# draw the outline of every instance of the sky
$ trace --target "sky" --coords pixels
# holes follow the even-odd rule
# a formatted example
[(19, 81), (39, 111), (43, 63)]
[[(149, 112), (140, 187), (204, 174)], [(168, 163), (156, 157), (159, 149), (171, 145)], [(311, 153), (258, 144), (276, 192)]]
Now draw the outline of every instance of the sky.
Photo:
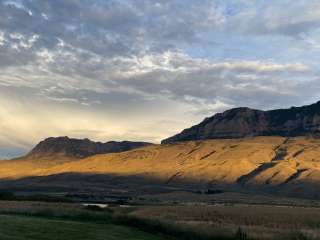
[(78, 138), (89, 138), (97, 141), (124, 140), (157, 142), (199, 122), (204, 118), (233, 107), (245, 106), (264, 110), (309, 104), (319, 100), (320, 84), (320, 1), (314, 0), (123, 0), (0, 0), (0, 158), (8, 158), (23, 154), (31, 149), (34, 144), (47, 137), (54, 136), (68, 136)]

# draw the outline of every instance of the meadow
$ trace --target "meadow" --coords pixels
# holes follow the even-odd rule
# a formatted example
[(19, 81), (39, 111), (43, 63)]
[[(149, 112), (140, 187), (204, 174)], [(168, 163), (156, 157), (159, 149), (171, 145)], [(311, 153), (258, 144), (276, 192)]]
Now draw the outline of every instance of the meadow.
[(0, 239), (9, 240), (13, 239), (22, 240), (29, 239), (54, 240), (75, 239), (79, 240), (122, 239), (157, 239), (214, 240), (245, 240), (254, 239), (271, 240), (275, 239), (292, 240), (313, 240), (320, 239), (320, 208), (284, 206), (250, 205), (239, 204), (235, 205), (176, 205), (130, 206), (122, 207), (113, 205), (106, 208), (94, 206), (85, 207), (77, 203), (58, 203), (25, 201), (0, 201)]
[(174, 206), (150, 206), (134, 210), (131, 214), (139, 218), (150, 219), (157, 219), (168, 224), (174, 224), (203, 234), (213, 239), (217, 236), (221, 236), (227, 238), (231, 238), (236, 236), (236, 239), (261, 239), (265, 240), (282, 239), (320, 239), (320, 208), (305, 207), (260, 205), (230, 204), (221, 204), (216, 206), (208, 205)]
[(0, 215), (0, 239), (5, 240), (61, 240), (65, 239), (72, 240), (74, 239), (79, 240), (106, 240), (104, 239), (117, 240), (127, 239), (130, 240), (167, 240), (169, 237), (159, 236), (129, 227), (117, 225), (92, 222), (88, 222), (77, 220), (73, 220), (53, 219), (46, 217), (23, 216), (19, 215)]

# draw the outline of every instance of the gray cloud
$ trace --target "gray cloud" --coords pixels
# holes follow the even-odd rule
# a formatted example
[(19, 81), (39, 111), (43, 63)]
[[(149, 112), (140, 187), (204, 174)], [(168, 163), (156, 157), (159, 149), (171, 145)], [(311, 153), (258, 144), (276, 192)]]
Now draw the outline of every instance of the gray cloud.
[(306, 34), (316, 29), (320, 29), (320, 18), (319, 11), (320, 3), (316, 0), (298, 0), (293, 2), (289, 0), (280, 1), (272, 0), (270, 1), (262, 2), (256, 1), (248, 1), (244, 6), (243, 11), (238, 12), (229, 16), (228, 25), (231, 31), (240, 31), (257, 34), (268, 35), (272, 34), (279, 35), (283, 35), (298, 38), (296, 37), (301, 37), (301, 34)]

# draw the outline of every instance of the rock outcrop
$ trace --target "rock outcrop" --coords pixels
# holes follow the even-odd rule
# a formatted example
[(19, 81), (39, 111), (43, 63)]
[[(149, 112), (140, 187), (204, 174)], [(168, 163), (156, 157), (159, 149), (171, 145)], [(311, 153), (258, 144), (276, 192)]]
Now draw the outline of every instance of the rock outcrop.
[(299, 107), (292, 107), (289, 109), (281, 109), (266, 111), (258, 110), (247, 108), (236, 108), (220, 113), (206, 119), (199, 124), (184, 130), (180, 133), (172, 137), (166, 139), (161, 142), (165, 144), (182, 141), (227, 138), (239, 138), (257, 136), (274, 136), (291, 137), (300, 136), (315, 135), (320, 132), (320, 102), (311, 105)]
[(88, 139), (75, 139), (67, 137), (52, 137), (46, 139), (42, 141), (37, 145), (31, 151), (27, 156), (29, 158), (37, 158), (55, 156), (62, 156), (72, 158), (83, 158), (97, 154), (114, 153), (126, 151), (145, 146), (149, 145), (152, 143), (142, 142), (134, 142), (126, 141), (118, 142), (112, 141), (104, 143), (99, 142), (95, 142)]

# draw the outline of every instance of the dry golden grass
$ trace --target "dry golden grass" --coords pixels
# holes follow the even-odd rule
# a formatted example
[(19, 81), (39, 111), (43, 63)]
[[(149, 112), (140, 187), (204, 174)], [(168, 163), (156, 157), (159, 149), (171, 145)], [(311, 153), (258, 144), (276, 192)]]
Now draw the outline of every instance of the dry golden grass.
[(152, 219), (158, 219), (175, 224), (187, 226), (201, 232), (214, 235), (218, 232), (227, 234), (236, 232), (240, 226), (251, 238), (258, 239), (290, 239), (300, 233), (309, 239), (320, 239), (320, 208), (286, 207), (266, 206), (258, 205), (252, 206), (246, 205), (224, 206), (209, 206), (199, 205), (197, 206), (159, 206), (141, 207), (130, 214), (141, 218)]
[(214, 183), (233, 185), (238, 182), (243, 185), (253, 187), (257, 185), (261, 187), (279, 186), (282, 193), (287, 195), (296, 194), (300, 196), (315, 198), (320, 198), (317, 190), (320, 186), (320, 139), (303, 137), (286, 139), (281, 137), (255, 137), (257, 138), (196, 141), (186, 142), (170, 145), (155, 145), (120, 153), (99, 155), (76, 161), (67, 161), (56, 159), (30, 159), (0, 162), (0, 178), (19, 178), (29, 176), (44, 176), (63, 173), (117, 174), (123, 176), (137, 175), (161, 180), (165, 183), (179, 182)]

